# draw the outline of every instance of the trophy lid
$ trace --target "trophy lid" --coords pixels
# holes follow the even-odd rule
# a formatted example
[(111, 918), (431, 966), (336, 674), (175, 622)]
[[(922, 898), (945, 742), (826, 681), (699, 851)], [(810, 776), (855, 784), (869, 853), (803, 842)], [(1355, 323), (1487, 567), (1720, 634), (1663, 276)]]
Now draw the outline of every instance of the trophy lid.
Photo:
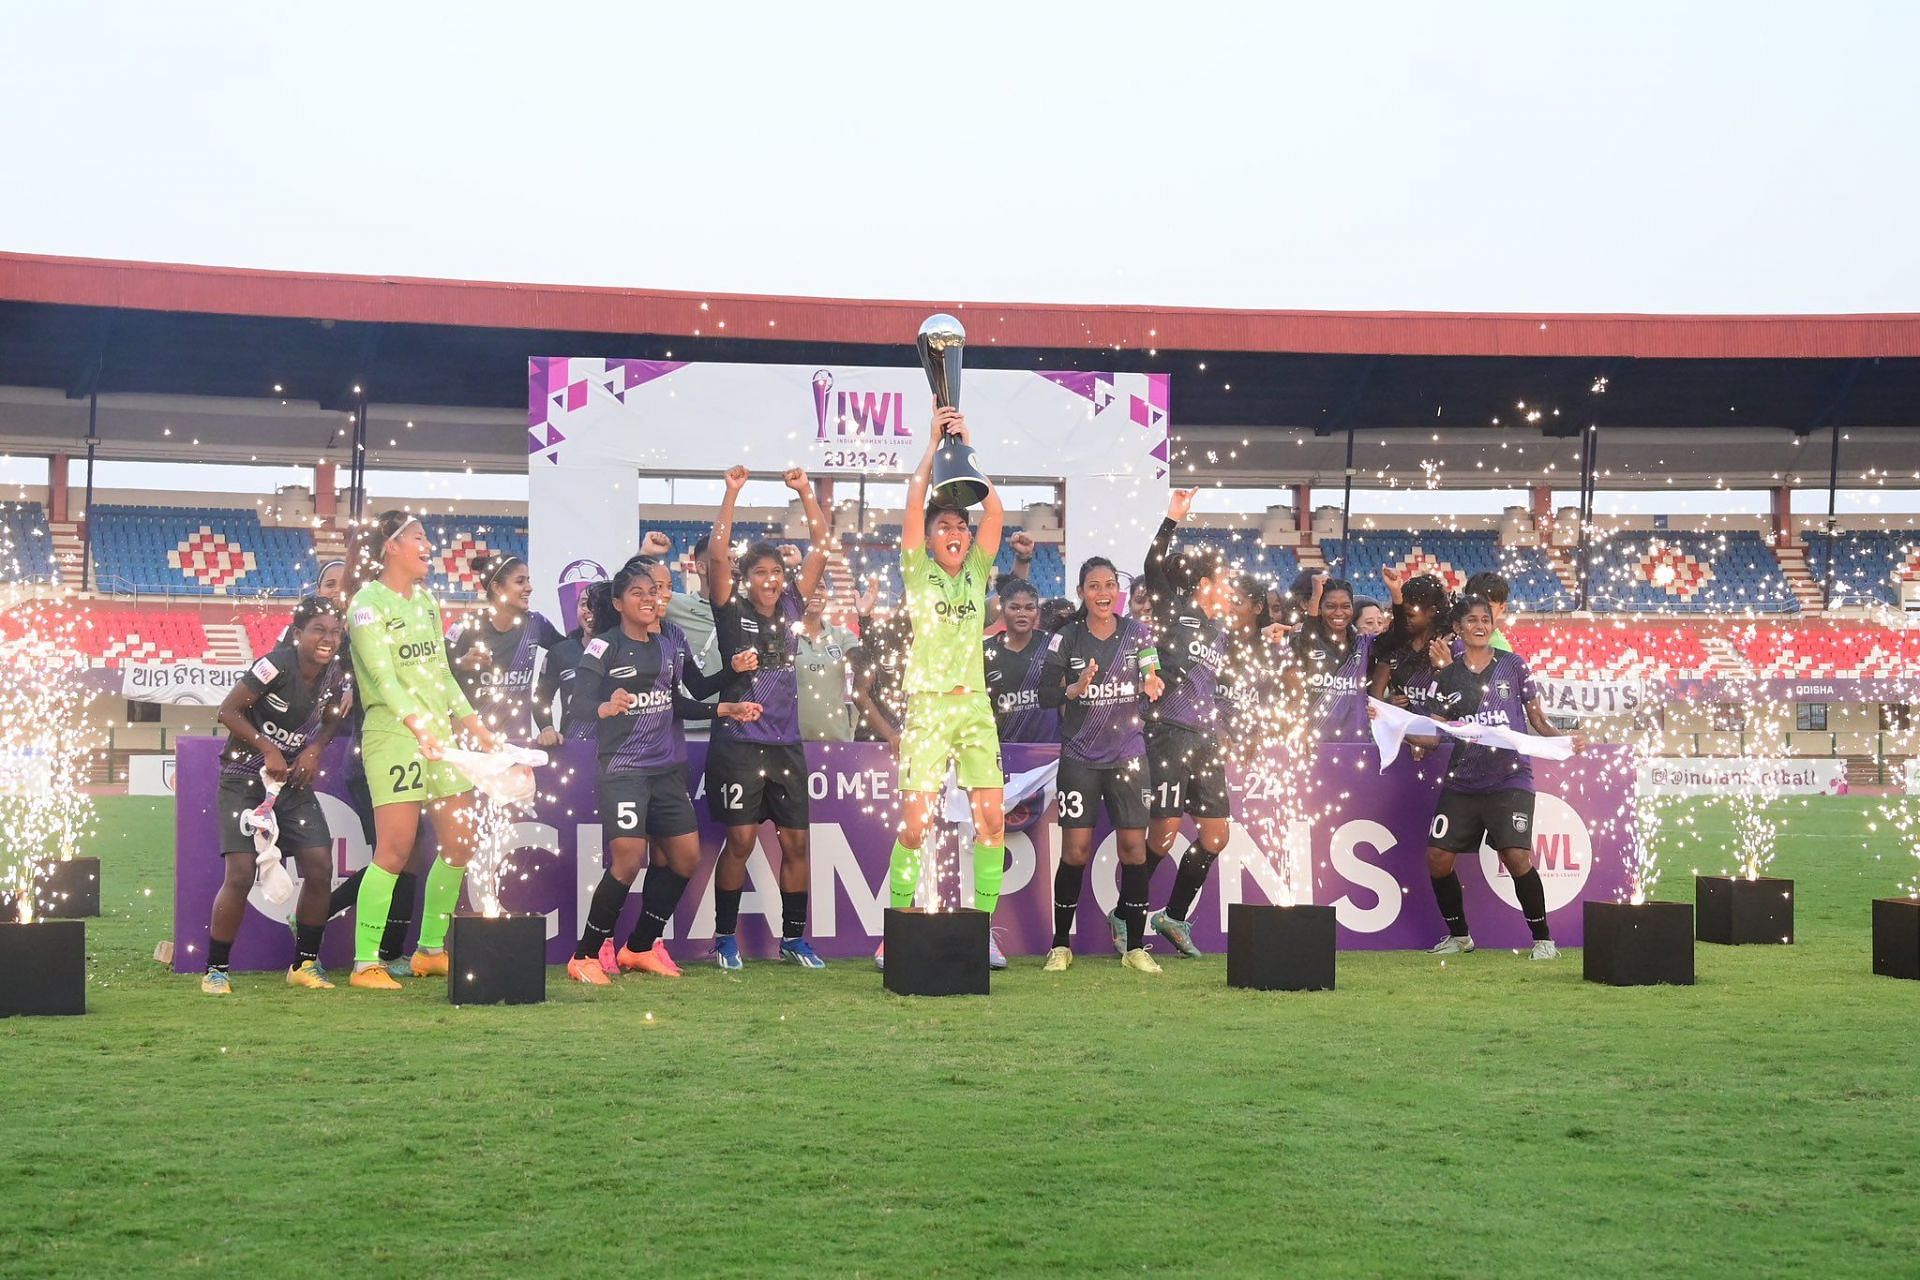
[(965, 346), (966, 330), (958, 319), (948, 314), (942, 313), (928, 317), (919, 328), (918, 343), (926, 349), (938, 351)]

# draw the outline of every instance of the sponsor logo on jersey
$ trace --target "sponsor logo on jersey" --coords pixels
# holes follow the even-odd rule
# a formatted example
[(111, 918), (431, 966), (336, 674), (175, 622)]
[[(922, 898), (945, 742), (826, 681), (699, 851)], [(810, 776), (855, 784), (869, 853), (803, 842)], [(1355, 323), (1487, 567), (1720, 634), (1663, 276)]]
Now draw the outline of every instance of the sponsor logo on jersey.
[(290, 709), (288, 701), (274, 694), (269, 693), (265, 697), (265, 702), (275, 711), (285, 713)]
[(405, 619), (395, 617), (387, 620), (385, 624), (385, 630), (392, 632), (399, 632), (405, 629), (406, 625)]
[(1007, 692), (999, 695), (995, 698), (997, 710), (1002, 714), (1008, 714), (1022, 710), (1036, 708), (1040, 705), (1039, 690), (1024, 689)]
[(633, 666), (624, 666), (611, 669), (606, 673), (609, 677), (617, 680), (633, 678), (637, 673), (637, 668)]
[(279, 675), (279, 668), (267, 657), (263, 656), (254, 663), (251, 669), (253, 676), (263, 684), (272, 682)]
[(438, 640), (411, 642), (398, 646), (395, 651), (396, 657), (404, 661), (412, 661), (433, 657), (441, 653), (442, 647)]
[(1178, 625), (1191, 629), (1199, 629), (1201, 625), (1201, 620), (1198, 616), (1182, 615), (1177, 619)]

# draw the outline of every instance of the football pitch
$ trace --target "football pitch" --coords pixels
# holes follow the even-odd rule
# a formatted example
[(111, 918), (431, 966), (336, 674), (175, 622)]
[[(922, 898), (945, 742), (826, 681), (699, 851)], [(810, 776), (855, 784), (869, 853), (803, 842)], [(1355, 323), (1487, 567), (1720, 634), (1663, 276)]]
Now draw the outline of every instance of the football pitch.
[[(568, 1276), (633, 1275), (1746, 1275), (1913, 1276), (1920, 1256), (1920, 986), (1869, 974), (1868, 905), (1907, 872), (1897, 848), (1865, 849), (1872, 802), (1847, 797), (1793, 805), (1776, 872), (1799, 880), (1797, 946), (1697, 949), (1698, 987), (1614, 990), (1582, 983), (1578, 951), (1550, 964), (1495, 950), (1443, 962), (1417, 953), (1343, 953), (1337, 991), (1298, 996), (1229, 991), (1222, 958), (1174, 961), (1155, 979), (1088, 956), (1063, 976), (1018, 957), (987, 1000), (909, 1001), (886, 996), (871, 965), (845, 962), (815, 973), (768, 964), (583, 990), (552, 973), (545, 1005), (453, 1009), (436, 979), (393, 995), (289, 990), (274, 975), (236, 974), (236, 996), (217, 1002), (150, 959), (171, 912), (172, 802), (122, 798), (102, 801), (103, 919), (89, 923), (90, 1015), (0, 1021), (0, 1275)], [(1689, 860), (1667, 864), (1662, 896), (1690, 897)], [(1712, 843), (1718, 813), (1703, 809), (1693, 834)]]

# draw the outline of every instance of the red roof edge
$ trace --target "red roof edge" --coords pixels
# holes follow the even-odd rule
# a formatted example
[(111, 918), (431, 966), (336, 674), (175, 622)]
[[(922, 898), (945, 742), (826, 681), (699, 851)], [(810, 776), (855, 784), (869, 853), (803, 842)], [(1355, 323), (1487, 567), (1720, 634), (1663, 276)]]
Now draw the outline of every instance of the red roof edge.
[(964, 318), (971, 344), (1077, 350), (1109, 348), (1296, 353), (1461, 356), (1721, 358), (1920, 357), (1920, 314), (1772, 315), (1498, 314), (1233, 310), (1208, 308), (812, 298), (322, 274), (0, 253), (0, 299), (33, 303), (284, 318), (885, 345), (906, 344), (929, 313), (946, 309)]

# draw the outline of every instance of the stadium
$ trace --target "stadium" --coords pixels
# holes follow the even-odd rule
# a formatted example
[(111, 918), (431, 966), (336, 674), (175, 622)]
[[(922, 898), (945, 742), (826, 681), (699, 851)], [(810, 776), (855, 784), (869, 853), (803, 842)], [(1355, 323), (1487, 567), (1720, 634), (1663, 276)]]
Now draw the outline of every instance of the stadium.
[(922, 13), (523, 10), (479, 4), (454, 24), (410, 14), (117, 14), (81, 35), (71, 16), (21, 14), (15, 168), (37, 184), (0, 214), (0, 1276), (419, 1274), (1596, 1276), (1913, 1275), (1920, 860), (1920, 335), (1883, 131), (1914, 105), (1893, 60), (1913, 19), (1677, 11), (1577, 29), (1539, 13), (1136, 10)]

